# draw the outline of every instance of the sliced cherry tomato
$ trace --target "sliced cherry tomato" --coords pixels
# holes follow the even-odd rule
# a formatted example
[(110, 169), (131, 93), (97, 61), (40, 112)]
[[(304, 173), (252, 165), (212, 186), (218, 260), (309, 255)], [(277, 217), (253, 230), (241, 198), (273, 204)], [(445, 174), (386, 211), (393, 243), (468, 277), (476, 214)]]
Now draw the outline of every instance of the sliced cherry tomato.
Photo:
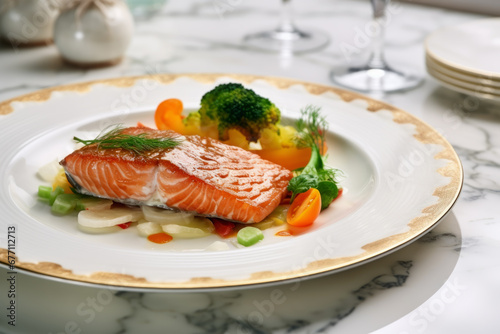
[(157, 108), (155, 114), (155, 124), (159, 130), (172, 130), (181, 133), (184, 131), (185, 127), (182, 121), (183, 117), (181, 114), (183, 110), (183, 105), (182, 101), (178, 99), (172, 98), (173, 99), (168, 99), (160, 103)]
[(319, 190), (312, 188), (307, 191), (298, 195), (294, 200), (287, 213), (287, 221), (289, 225), (296, 226), (307, 226), (312, 224), (319, 215), (321, 210), (321, 196)]
[(235, 226), (235, 224), (231, 222), (215, 218), (212, 218), (211, 220), (215, 228), (216, 233), (223, 238), (228, 236), (232, 233)]
[(340, 188), (338, 191), (338, 192), (337, 196), (334, 200), (338, 199), (343, 193), (343, 188)]

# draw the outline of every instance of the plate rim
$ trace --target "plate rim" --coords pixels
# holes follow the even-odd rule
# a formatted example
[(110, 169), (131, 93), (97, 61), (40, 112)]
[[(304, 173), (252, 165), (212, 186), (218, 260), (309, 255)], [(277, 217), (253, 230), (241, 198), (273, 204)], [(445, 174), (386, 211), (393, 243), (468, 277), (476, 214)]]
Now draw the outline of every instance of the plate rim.
[[(415, 116), (389, 104), (358, 93), (331, 86), (296, 79), (256, 75), (220, 73), (181, 73), (177, 74), (161, 74), (121, 77), (83, 82), (51, 87), (9, 99), (0, 103), (0, 115), (6, 115), (14, 111), (11, 103), (20, 102), (43, 102), (49, 100), (54, 92), (69, 91), (86, 92), (96, 85), (105, 85), (121, 87), (132, 87), (137, 81), (146, 79), (155, 80), (162, 84), (169, 84), (182, 77), (186, 77), (201, 83), (211, 84), (222, 78), (228, 78), (246, 84), (261, 80), (279, 89), (285, 89), (297, 85), (302, 86), (309, 94), (320, 95), (329, 92), (333, 93), (346, 103), (358, 100), (367, 102), (366, 111), (375, 112), (383, 109), (389, 111), (393, 117), (392, 122), (415, 125), (415, 138), (422, 143), (439, 145), (444, 148), (435, 155), (434, 159), (443, 159), (448, 161), (445, 166), (438, 168), (436, 172), (450, 179), (449, 183), (434, 189), (433, 195), (438, 197), (438, 201), (422, 210), (421, 215), (413, 218), (408, 224), (409, 231), (389, 236), (363, 246), (364, 252), (354, 256), (323, 260), (310, 263), (305, 269), (285, 272), (258, 272), (245, 279), (224, 280), (206, 277), (193, 278), (185, 282), (151, 282), (139, 277), (117, 273), (95, 272), (89, 275), (78, 275), (56, 263), (48, 262), (31, 263), (27, 262), (16, 262), (16, 268), (47, 278), (61, 279), (66, 282), (111, 287), (122, 289), (158, 290), (167, 291), (208, 290), (226, 288), (251, 287), (309, 278), (351, 268), (386, 255), (414, 241), (436, 226), (451, 209), (456, 202), (463, 186), (463, 168), (458, 155), (450, 144), (442, 135), (429, 125)], [(8, 266), (7, 249), (0, 247), (0, 265)]]
[(427, 55), (425, 58), (426, 65), (429, 67), (454, 80), (487, 88), (495, 89), (500, 91), (500, 81), (496, 81), (482, 78), (478, 77), (473, 77), (451, 69), (448, 67), (441, 65)]
[(428, 69), (428, 73), (437, 81), (443, 86), (455, 92), (468, 95), (473, 97), (487, 101), (492, 103), (496, 103), (500, 102), (500, 96), (492, 94), (481, 92), (471, 90), (445, 80), (444, 78), (439, 77), (439, 75)]
[[(428, 73), (437, 79), (441, 80), (458, 87), (462, 88), (471, 92), (471, 94), (476, 94), (474, 93), (489, 95), (494, 96), (500, 98), (500, 89), (496, 89), (488, 87), (482, 86), (484, 85), (472, 83), (461, 80), (456, 79), (445, 74), (434, 68), (431, 64), (427, 64), (427, 69)], [(476, 90), (468, 87), (469, 86), (476, 86)]]

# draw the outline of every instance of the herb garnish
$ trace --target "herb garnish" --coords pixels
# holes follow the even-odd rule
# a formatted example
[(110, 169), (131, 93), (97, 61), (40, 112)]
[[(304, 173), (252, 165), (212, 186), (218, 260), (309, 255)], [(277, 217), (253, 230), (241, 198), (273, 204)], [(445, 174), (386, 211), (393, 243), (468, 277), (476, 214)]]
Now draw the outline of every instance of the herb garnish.
[(297, 121), (296, 126), (298, 131), (297, 144), (298, 147), (310, 147), (312, 151), (310, 160), (305, 168), (294, 171), (297, 175), (291, 179), (288, 186), (288, 190), (292, 192), (292, 203), (297, 194), (305, 192), (311, 188), (315, 188), (321, 193), (322, 210), (328, 207), (333, 200), (338, 196), (338, 189), (336, 175), (341, 171), (326, 166), (321, 153), (324, 147), (326, 129), (327, 131), (328, 124), (324, 117), (320, 115), (320, 108), (310, 105), (301, 110), (301, 118)]
[(118, 149), (118, 148), (133, 152), (138, 155), (157, 149), (163, 149), (172, 148), (176, 146), (180, 143), (178, 139), (166, 137), (160, 138), (149, 138), (145, 132), (137, 135), (131, 135), (122, 133), (124, 128), (120, 126), (118, 126), (103, 134), (101, 134), (93, 140), (83, 140), (76, 137), (72, 138), (77, 142), (83, 143), (85, 145), (97, 144), (98, 149)]

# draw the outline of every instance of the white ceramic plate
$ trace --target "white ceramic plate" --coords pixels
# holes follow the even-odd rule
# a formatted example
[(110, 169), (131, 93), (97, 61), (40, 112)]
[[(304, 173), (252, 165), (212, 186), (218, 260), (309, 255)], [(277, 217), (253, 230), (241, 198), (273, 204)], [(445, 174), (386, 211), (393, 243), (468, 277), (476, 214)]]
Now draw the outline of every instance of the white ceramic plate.
[(426, 52), (433, 58), (451, 67), (467, 74), (483, 76), (496, 79), (500, 78), (500, 62), (498, 62), (498, 56), (500, 53), (500, 18), (488, 18), (465, 23), (454, 26), (441, 29), (431, 34), (426, 40)]
[[(330, 87), (284, 79), (237, 75), (194, 74), (190, 75), (162, 75), (108, 80), (57, 87), (13, 99), (0, 104), (0, 149), (2, 153), (0, 194), (1, 230), (4, 236), (9, 224), (16, 227), (16, 269), (72, 282), (98, 284), (125, 289), (198, 289), (223, 288), (275, 283), (343, 270), (389, 253), (414, 240), (435, 226), (450, 209), (458, 197), (462, 183), (462, 169), (459, 159), (449, 143), (432, 128), (406, 112), (358, 94)], [(47, 206), (35, 200), (36, 189), (41, 182), (36, 175), (38, 168), (51, 160), (64, 156), (73, 150), (72, 137), (94, 134), (109, 125), (119, 123), (134, 125), (138, 120), (148, 125), (153, 125), (153, 111), (158, 103), (166, 98), (175, 97), (182, 99), (187, 109), (198, 109), (201, 96), (217, 84), (229, 81), (238, 81), (269, 98), (280, 108), (285, 119), (297, 119), (301, 108), (309, 104), (320, 106), (331, 125), (328, 135), (329, 163), (345, 171), (344, 194), (320, 215), (313, 227), (300, 236), (278, 237), (273, 234), (281, 228), (266, 231), (264, 241), (249, 248), (236, 248), (229, 240), (230, 250), (215, 252), (204, 249), (219, 237), (172, 242), (164, 245), (152, 244), (131, 228), (113, 234), (93, 235), (77, 230), (75, 216), (54, 217)], [(5, 266), (8, 262), (7, 239), (2, 237), (0, 248), (0, 260)]]
[(428, 65), (427, 68), (428, 73), (432, 76), (441, 84), (445, 87), (456, 92), (465, 94), (479, 98), (485, 100), (496, 103), (500, 102), (500, 95), (495, 93), (491, 93), (491, 89), (484, 90), (481, 85), (477, 85), (477, 86), (463, 82), (457, 80), (442, 74), (441, 72), (435, 70), (435, 69)]
[(492, 88), (500, 90), (500, 80), (486, 79), (483, 77), (473, 76), (465, 74), (447, 66), (436, 61), (429, 56), (425, 58), (427, 66), (442, 73), (444, 75), (455, 80), (464, 82), (487, 88)]
[(496, 89), (492, 87), (482, 85), (477, 83), (473, 83), (456, 79), (445, 74), (428, 63), (427, 66), (427, 71), (438, 80), (443, 81), (470, 91), (472, 94), (476, 93), (496, 95), (500, 98), (500, 89)]

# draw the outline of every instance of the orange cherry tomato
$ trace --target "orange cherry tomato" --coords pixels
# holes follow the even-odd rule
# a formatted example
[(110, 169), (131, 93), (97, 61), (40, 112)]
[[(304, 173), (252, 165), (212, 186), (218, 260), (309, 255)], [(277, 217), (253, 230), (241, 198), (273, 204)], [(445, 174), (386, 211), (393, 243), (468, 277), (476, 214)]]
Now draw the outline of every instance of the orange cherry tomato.
[(155, 124), (159, 130), (171, 130), (175, 131), (179, 133), (183, 133), (185, 127), (182, 121), (184, 117), (181, 115), (183, 110), (183, 105), (182, 101), (178, 99), (172, 98), (173, 99), (168, 99), (160, 103), (157, 108), (155, 114)]
[(303, 193), (298, 194), (292, 203), (287, 213), (287, 223), (293, 226), (307, 226), (312, 224), (319, 215), (321, 210), (321, 196), (319, 191), (314, 188), (310, 188), (309, 190)]

